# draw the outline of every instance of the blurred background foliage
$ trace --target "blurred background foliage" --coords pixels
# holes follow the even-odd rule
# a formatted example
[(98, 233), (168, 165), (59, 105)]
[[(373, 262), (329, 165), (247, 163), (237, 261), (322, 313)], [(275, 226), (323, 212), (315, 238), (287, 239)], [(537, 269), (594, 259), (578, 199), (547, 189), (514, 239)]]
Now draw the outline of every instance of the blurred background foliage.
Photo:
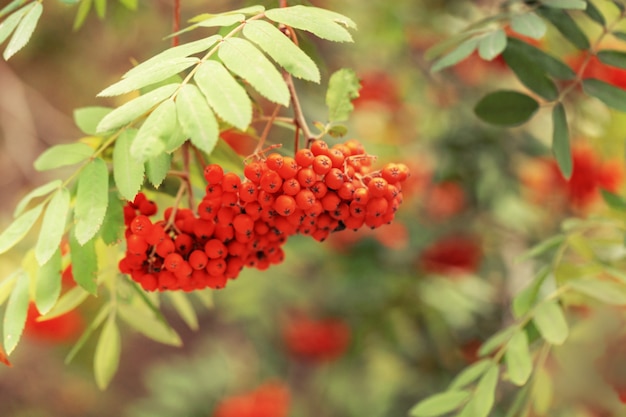
[[(622, 189), (625, 118), (595, 101), (571, 99), (575, 175), (569, 183), (561, 179), (549, 153), (548, 119), (540, 114), (528, 127), (503, 130), (489, 127), (477, 119), (471, 110), (481, 95), (498, 87), (520, 87), (513, 75), (500, 61), (485, 62), (471, 57), (454, 67), (433, 75), (423, 51), (477, 19), (497, 11), (500, 1), (367, 0), (319, 1), (308, 3), (348, 15), (359, 25), (354, 44), (329, 44), (310, 39), (307, 47), (322, 69), (324, 83), (333, 71), (344, 66), (355, 69), (363, 85), (349, 124), (349, 137), (357, 137), (380, 162), (397, 161), (410, 165), (412, 175), (403, 190), (405, 200), (394, 224), (372, 231), (338, 233), (322, 244), (295, 236), (286, 247), (285, 262), (266, 271), (247, 270), (224, 290), (214, 293), (214, 308), (200, 311), (199, 330), (193, 330), (177, 315), (166, 309), (168, 319), (181, 335), (183, 348), (163, 346), (124, 328), (120, 370), (107, 390), (100, 393), (92, 379), (93, 342), (89, 343), (68, 366), (63, 359), (94, 313), (95, 302), (46, 325), (29, 318), (25, 341), (10, 359), (13, 366), (0, 368), (0, 415), (16, 417), (81, 416), (290, 417), (392, 417), (405, 415), (418, 400), (445, 388), (457, 372), (477, 360), (477, 350), (482, 342), (510, 321), (510, 299), (534, 277), (544, 260), (520, 261), (515, 259), (529, 247), (557, 232), (563, 218), (608, 212), (599, 195), (599, 188)], [(140, 62), (168, 47), (172, 23), (171, 0), (140, 1), (136, 12), (110, 0), (106, 18), (100, 21), (92, 11), (81, 30), (71, 32), (76, 7), (50, 0), (30, 45), (8, 62), (0, 61), (0, 181), (2, 224), (8, 224), (13, 206), (27, 191), (47, 180), (46, 174), (33, 171), (31, 162), (49, 145), (77, 140), (81, 135), (72, 122), (73, 109), (91, 105), (120, 105), (115, 99), (95, 99), (96, 93), (115, 81), (134, 62)], [(603, 345), (591, 343), (623, 327), (618, 316), (597, 312), (572, 332), (580, 335), (554, 358), (579, 377), (571, 379), (542, 367), (545, 390), (528, 416), (621, 416), (618, 396), (600, 380), (585, 396), (572, 400), (580, 375), (592, 375), (577, 358), (602, 355)], [(324, 88), (299, 82), (297, 86), (308, 120), (325, 122)], [(219, 12), (252, 4), (246, 1), (182, 0), (182, 21), (202, 12)], [(575, 54), (553, 33), (548, 33), (542, 45), (565, 59)], [(512, 389), (505, 385), (492, 415), (507, 416)], [(4, 276), (14, 269), (12, 257), (2, 258), (0, 271)], [(24, 252), (33, 242), (27, 239), (13, 251)]]

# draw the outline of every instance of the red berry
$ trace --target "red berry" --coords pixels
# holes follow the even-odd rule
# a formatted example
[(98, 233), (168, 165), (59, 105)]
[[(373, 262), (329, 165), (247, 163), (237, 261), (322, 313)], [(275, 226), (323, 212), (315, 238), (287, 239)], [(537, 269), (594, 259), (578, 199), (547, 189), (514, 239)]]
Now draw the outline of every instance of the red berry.
[(291, 196), (287, 195), (281, 195), (276, 198), (273, 208), (282, 216), (288, 216), (293, 213), (296, 208), (296, 203), (295, 199)]
[(262, 190), (268, 193), (273, 193), (277, 192), (281, 189), (283, 181), (279, 174), (274, 171), (266, 171), (262, 176), (260, 182), (260, 186)]
[(315, 173), (322, 175), (326, 174), (332, 167), (332, 160), (326, 155), (317, 155), (312, 163), (312, 167)]
[(279, 175), (284, 179), (288, 179), (294, 177), (297, 173), (299, 168), (294, 158), (288, 157), (284, 157), (284, 162), (282, 166), (278, 170)]
[(243, 234), (251, 234), (254, 229), (254, 221), (250, 215), (246, 214), (240, 214), (235, 216), (233, 220), (233, 227), (235, 232)]
[(226, 192), (237, 192), (241, 183), (241, 179), (237, 174), (233, 173), (228, 173), (223, 175), (222, 182), (222, 189)]
[(268, 156), (265, 162), (267, 166), (270, 170), (277, 171), (284, 165), (284, 157), (277, 153), (273, 153), (269, 155)]
[(211, 164), (206, 166), (204, 170), (204, 176), (206, 180), (209, 184), (216, 184), (220, 183), (222, 179), (224, 174), (223, 170), (221, 166), (217, 164)]
[(311, 150), (309, 149), (304, 148), (297, 151), (295, 155), (295, 159), (297, 163), (301, 167), (309, 167), (312, 163), (315, 157), (315, 156)]
[(176, 253), (171, 253), (165, 257), (163, 266), (169, 271), (173, 272), (177, 270), (182, 264), (184, 262), (185, 262), (183, 258), (180, 254)]
[(194, 250), (189, 257), (189, 263), (193, 269), (198, 270), (203, 270), (206, 266), (208, 261), (208, 257), (204, 251), (200, 250)]
[(316, 140), (311, 144), (310, 148), (311, 152), (316, 156), (321, 155), (327, 155), (327, 154), (329, 150), (328, 144), (322, 140)]
[(207, 241), (204, 247), (204, 250), (208, 257), (212, 259), (216, 259), (224, 257), (227, 255), (227, 248), (221, 240), (216, 239), (212, 239)]

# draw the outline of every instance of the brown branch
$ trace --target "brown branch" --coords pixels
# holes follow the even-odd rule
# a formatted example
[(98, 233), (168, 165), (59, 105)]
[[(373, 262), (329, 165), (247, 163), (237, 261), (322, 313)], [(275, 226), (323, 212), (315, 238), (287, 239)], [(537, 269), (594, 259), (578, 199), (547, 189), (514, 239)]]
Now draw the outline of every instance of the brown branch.
[[(179, 32), (180, 28), (180, 12), (181, 0), (174, 0), (173, 13), (173, 33)], [(172, 46), (178, 46), (180, 42), (179, 40), (179, 36), (175, 35), (172, 39)]]

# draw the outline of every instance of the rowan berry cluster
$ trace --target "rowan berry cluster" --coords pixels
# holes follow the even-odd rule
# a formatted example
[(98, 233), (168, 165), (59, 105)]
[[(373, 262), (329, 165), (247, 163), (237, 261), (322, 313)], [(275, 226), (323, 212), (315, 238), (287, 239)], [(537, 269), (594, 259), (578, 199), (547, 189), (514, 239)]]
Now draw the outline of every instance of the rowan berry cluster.
[(347, 229), (356, 230), (364, 226), (375, 228), (392, 221), (396, 211), (402, 201), (401, 184), (409, 175), (407, 167), (402, 164), (389, 163), (376, 173), (371, 171), (372, 157), (366, 154), (362, 145), (356, 139), (330, 147), (323, 140), (317, 140), (308, 148), (298, 150), (293, 157), (272, 153), (245, 164), (243, 179), (234, 173), (225, 173), (220, 165), (212, 164), (205, 168), (206, 192), (195, 213), (191, 209), (171, 207), (164, 211), (163, 219), (154, 223), (148, 218), (157, 211), (155, 205), (141, 193), (125, 207), (127, 253), (120, 263), (120, 271), (128, 274), (146, 290), (181, 290), (188, 291), (205, 288), (223, 288), (229, 279), (235, 279), (244, 266), (264, 270), (283, 261), (284, 255), (282, 247), (289, 236), (296, 234), (308, 235), (321, 242), (331, 233)]

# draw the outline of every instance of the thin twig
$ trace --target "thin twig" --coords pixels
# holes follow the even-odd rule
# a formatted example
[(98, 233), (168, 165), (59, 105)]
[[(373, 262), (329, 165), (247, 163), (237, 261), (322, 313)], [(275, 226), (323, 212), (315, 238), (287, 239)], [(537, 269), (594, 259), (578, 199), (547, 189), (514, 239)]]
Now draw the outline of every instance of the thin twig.
[[(175, 33), (179, 32), (180, 28), (180, 12), (181, 0), (174, 0), (173, 21), (173, 33)], [(172, 39), (172, 46), (178, 46), (179, 44), (179, 35), (175, 35)]]
[(262, 149), (266, 139), (279, 111), (282, 105), (277, 104), (274, 109), (265, 126), (258, 143), (253, 153), (256, 154)]

